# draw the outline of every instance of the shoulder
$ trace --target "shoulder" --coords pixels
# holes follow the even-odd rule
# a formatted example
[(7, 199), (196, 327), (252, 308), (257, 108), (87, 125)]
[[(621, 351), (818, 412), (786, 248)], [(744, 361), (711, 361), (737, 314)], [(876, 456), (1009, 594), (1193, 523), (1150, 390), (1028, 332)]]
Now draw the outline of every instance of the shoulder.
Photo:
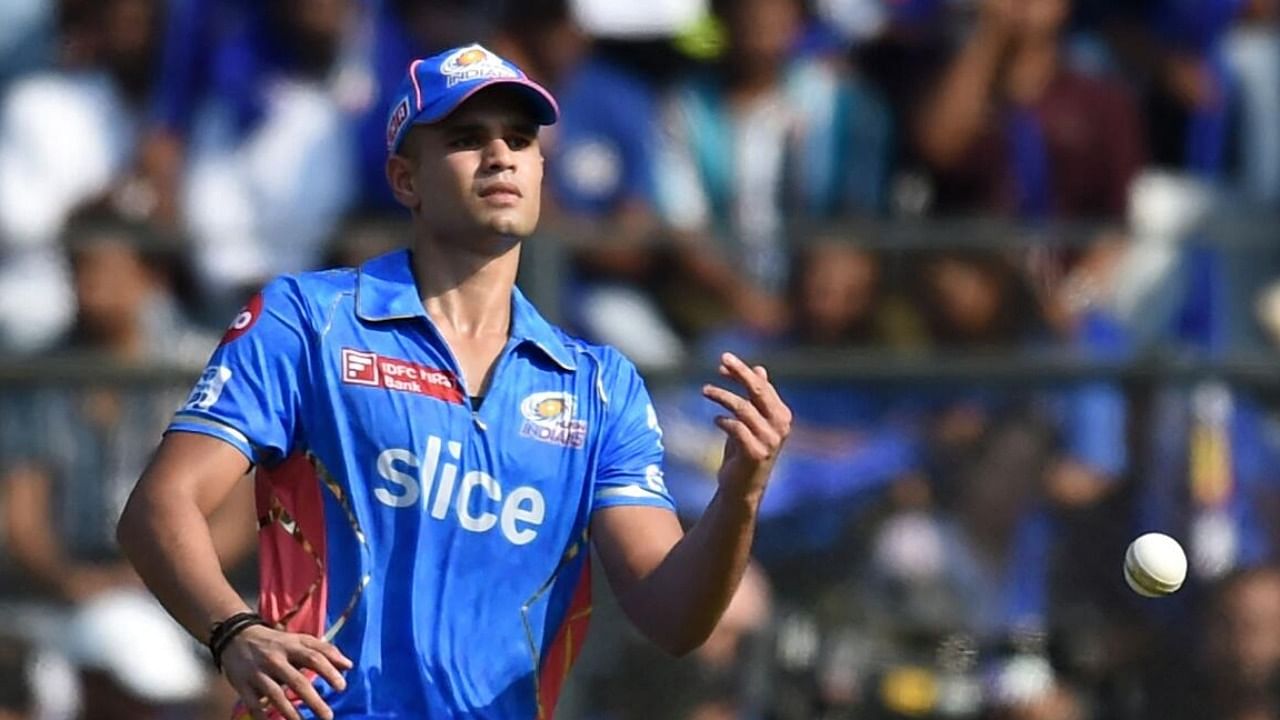
[(632, 361), (620, 351), (609, 345), (593, 343), (570, 335), (560, 328), (554, 328), (555, 333), (561, 340), (566, 351), (574, 357), (578, 366), (578, 372), (593, 373), (598, 392), (606, 404), (612, 405), (615, 398), (625, 396), (644, 386), (644, 381), (640, 371)]
[[(255, 316), (259, 313), (269, 313), (285, 323), (303, 328), (318, 328), (327, 324), (343, 299), (354, 297), (357, 273), (353, 267), (282, 275), (278, 276), (265, 285), (248, 303), (241, 313)], [(249, 317), (250, 322), (257, 317)]]

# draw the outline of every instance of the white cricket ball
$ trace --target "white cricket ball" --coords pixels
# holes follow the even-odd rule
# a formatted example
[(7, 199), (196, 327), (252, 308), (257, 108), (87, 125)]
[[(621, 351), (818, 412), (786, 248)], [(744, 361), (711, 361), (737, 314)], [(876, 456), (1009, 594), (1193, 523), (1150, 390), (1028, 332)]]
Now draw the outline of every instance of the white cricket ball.
[(1170, 536), (1160, 533), (1147, 533), (1134, 540), (1129, 546), (1125, 556), (1124, 569), (1125, 580), (1133, 591), (1145, 597), (1159, 597), (1171, 594), (1181, 587), (1187, 575), (1187, 558), (1181, 545)]

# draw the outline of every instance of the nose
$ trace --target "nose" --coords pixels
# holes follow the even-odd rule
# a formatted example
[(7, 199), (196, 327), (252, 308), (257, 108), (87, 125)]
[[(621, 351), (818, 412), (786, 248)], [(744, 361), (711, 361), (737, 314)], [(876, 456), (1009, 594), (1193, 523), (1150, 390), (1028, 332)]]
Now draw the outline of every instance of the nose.
[(503, 137), (498, 137), (491, 140), (485, 145), (483, 158), (485, 169), (491, 173), (497, 173), (514, 168), (514, 154)]

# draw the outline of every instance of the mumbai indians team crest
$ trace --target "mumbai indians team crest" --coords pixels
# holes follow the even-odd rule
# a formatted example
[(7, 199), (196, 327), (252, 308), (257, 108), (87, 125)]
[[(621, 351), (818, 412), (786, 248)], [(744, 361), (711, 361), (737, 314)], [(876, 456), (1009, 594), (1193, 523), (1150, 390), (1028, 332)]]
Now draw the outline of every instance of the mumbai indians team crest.
[(527, 437), (551, 444), (574, 448), (582, 448), (585, 443), (587, 427), (586, 420), (575, 419), (576, 398), (567, 392), (541, 392), (529, 395), (521, 403), (521, 412), (524, 418), (520, 432), (522, 436)]
[(440, 71), (447, 77), (447, 88), (462, 82), (479, 79), (508, 78), (518, 78), (519, 74), (495, 55), (480, 45), (471, 45), (455, 52), (448, 56), (441, 65)]

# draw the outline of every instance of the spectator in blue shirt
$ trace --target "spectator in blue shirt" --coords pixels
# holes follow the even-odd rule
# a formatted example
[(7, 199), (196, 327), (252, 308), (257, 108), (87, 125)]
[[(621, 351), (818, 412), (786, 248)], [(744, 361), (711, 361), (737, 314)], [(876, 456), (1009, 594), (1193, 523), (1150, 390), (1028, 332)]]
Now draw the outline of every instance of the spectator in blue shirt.
[(144, 185), (154, 197), (153, 216), (166, 225), (186, 230), (192, 237), (200, 279), (212, 300), (239, 299), (246, 288), (256, 287), (274, 273), (314, 268), (341, 214), (355, 201), (357, 190), (353, 121), (372, 104), (373, 79), (367, 58), (372, 9), (358, 0), (324, 2), (219, 0), (179, 0), (170, 6), (152, 129), (140, 151), (139, 164)]

